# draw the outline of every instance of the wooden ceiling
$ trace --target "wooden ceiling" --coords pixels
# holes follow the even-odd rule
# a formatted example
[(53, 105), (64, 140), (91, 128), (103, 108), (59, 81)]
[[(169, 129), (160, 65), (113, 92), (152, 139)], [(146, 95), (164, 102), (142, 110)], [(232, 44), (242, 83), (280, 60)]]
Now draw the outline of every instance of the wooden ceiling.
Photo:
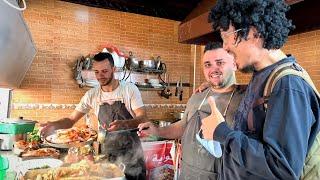
[[(291, 19), (296, 28), (289, 35), (301, 33), (318, 29), (320, 29), (320, 19), (319, 17), (320, 13), (318, 7), (320, 7), (320, 0), (285, 0), (290, 6), (291, 8), (287, 15), (289, 19)], [(182, 22), (179, 27), (179, 43), (196, 44), (203, 45), (210, 41), (219, 40), (220, 38), (219, 33), (213, 32), (211, 27), (211, 23), (208, 23), (207, 18), (208, 20), (209, 11), (207, 11), (202, 13), (202, 14), (187, 21)]]
[[(215, 4), (216, 0), (61, 0), (68, 2), (94, 7), (102, 8), (144, 15), (168, 19), (182, 22), (179, 28), (179, 42), (191, 44), (205, 44), (208, 40), (212, 41), (217, 35), (217, 33), (213, 33), (210, 25), (207, 21), (209, 11)], [(293, 20), (293, 24), (297, 27), (291, 34), (296, 34), (316, 29), (320, 29), (320, 20), (318, 7), (320, 7), (320, 0), (286, 0), (284, 1), (292, 7), (288, 14), (288, 17)]]
[(62, 0), (64, 1), (88, 6), (108, 9), (139, 14), (150, 16), (163, 18), (178, 21), (184, 20), (187, 15), (196, 7), (201, 0)]

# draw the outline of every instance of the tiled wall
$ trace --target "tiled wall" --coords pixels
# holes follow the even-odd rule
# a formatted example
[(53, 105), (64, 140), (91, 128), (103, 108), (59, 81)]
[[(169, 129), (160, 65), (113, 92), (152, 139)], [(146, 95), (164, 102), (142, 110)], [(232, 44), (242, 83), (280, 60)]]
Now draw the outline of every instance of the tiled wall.
[[(109, 43), (114, 45), (127, 54), (131, 50), (137, 58), (144, 59), (148, 59), (152, 56), (154, 57), (161, 56), (162, 60), (166, 63), (171, 82), (176, 82), (182, 76), (184, 82), (188, 82), (192, 84), (193, 54), (192, 46), (178, 43), (177, 33), (179, 22), (164, 19), (89, 7), (60, 1), (44, 0), (39, 0), (35, 1), (28, 1), (28, 8), (24, 13), (24, 17), (29, 27), (38, 51), (33, 63), (19, 89), (15, 89), (13, 95), (13, 104), (19, 104), (30, 105), (29, 109), (22, 106), (19, 108), (14, 107), (10, 117), (24, 116), (23, 117), (40, 121), (55, 120), (69, 114), (73, 108), (67, 108), (63, 109), (62, 106), (47, 108), (40, 108), (49, 104), (76, 104), (88, 88), (79, 88), (74, 79), (72, 69), (76, 60), (80, 56), (99, 51), (101, 44)], [(183, 101), (179, 101), (177, 97), (172, 97), (168, 100), (160, 97), (157, 91), (142, 91), (142, 96), (145, 104), (155, 104), (159, 106), (148, 106), (148, 114), (151, 119), (161, 118), (167, 118), (170, 116), (169, 111), (177, 111), (183, 109), (179, 105), (170, 107), (160, 106), (162, 104), (172, 105), (173, 104), (185, 104), (192, 91), (190, 88), (184, 88), (184, 92)], [(136, 74), (140, 79), (153, 77), (157, 76), (150, 74)], [(174, 92), (174, 87), (171, 87), (171, 92)]]
[[(184, 81), (193, 84), (193, 60), (196, 59), (196, 87), (204, 80), (200, 60), (203, 51), (203, 47), (178, 43), (178, 28), (179, 22), (163, 19), (103, 9), (93, 8), (61, 1), (47, 0), (28, 1), (28, 7), (24, 14), (25, 19), (29, 27), (38, 50), (37, 55), (20, 88), (14, 90), (13, 99), (13, 104), (36, 105), (31, 108), (13, 108), (11, 117), (22, 116), (26, 118), (41, 121), (54, 120), (68, 115), (74, 108), (62, 106), (69, 104), (73, 105), (77, 103), (88, 88), (79, 88), (73, 77), (72, 67), (79, 56), (98, 51), (101, 44), (106, 43), (111, 43), (126, 53), (133, 51), (134, 55), (142, 59), (160, 56), (167, 65), (171, 82), (176, 82), (182, 76)], [(320, 55), (320, 31), (314, 31), (290, 37), (288, 42), (284, 48), (284, 52), (294, 54), (298, 60), (309, 72), (318, 88), (320, 87), (319, 59)], [(172, 97), (168, 100), (160, 98), (157, 91), (142, 91), (142, 96), (145, 104), (156, 104), (156, 106), (148, 105), (147, 109), (148, 116), (153, 119), (170, 117), (170, 112), (182, 110), (185, 103), (192, 92), (192, 88), (184, 88), (183, 101), (179, 101), (177, 97)], [(247, 83), (251, 76), (237, 73), (238, 83)], [(57, 104), (57, 107), (47, 108), (50, 104)], [(174, 93), (174, 87), (171, 87), (170, 91)], [(155, 77), (149, 74), (146, 78)]]

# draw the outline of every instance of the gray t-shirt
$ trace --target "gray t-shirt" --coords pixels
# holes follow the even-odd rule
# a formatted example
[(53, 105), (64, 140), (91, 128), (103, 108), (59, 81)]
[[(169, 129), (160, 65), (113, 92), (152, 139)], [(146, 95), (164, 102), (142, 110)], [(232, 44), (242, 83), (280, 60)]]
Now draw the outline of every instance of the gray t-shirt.
[[(199, 107), (201, 103), (209, 91), (210, 91), (206, 99), (201, 107), (201, 111), (211, 113), (211, 109), (209, 104), (207, 100), (209, 96), (214, 96), (217, 107), (223, 116), (228, 104), (230, 100), (232, 92), (220, 93), (215, 93), (210, 89), (209, 88), (201, 93), (197, 93), (191, 96), (191, 97), (188, 101), (182, 121), (188, 122), (191, 117), (192, 117)], [(237, 86), (233, 95), (227, 111), (226, 114), (226, 121), (228, 125), (232, 128), (233, 128), (234, 124), (234, 114), (237, 109), (244, 94), (245, 90), (245, 86), (243, 85), (237, 85)]]

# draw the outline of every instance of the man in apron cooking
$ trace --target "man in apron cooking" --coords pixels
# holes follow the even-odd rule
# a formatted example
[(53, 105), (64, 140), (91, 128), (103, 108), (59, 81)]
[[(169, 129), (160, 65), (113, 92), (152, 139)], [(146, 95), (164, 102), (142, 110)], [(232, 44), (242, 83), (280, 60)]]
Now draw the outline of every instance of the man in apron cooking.
[[(208, 88), (202, 92), (194, 94), (189, 100), (182, 120), (175, 123), (169, 126), (159, 128), (148, 122), (138, 125), (141, 131), (140, 133), (157, 135), (163, 137), (173, 139), (177, 139), (181, 138), (182, 148), (182, 159), (179, 180), (189, 179), (192, 180), (207, 180), (218, 179), (221, 165), (220, 159), (216, 158), (205, 149), (204, 146), (197, 141), (197, 135), (201, 134), (199, 132), (201, 124), (201, 119), (208, 116), (211, 112), (207, 100), (208, 97), (213, 96), (217, 103), (218, 108), (225, 118), (228, 124), (232, 129), (233, 125), (233, 117), (235, 112), (242, 97), (244, 90), (243, 86), (236, 85), (235, 72), (236, 68), (233, 57), (224, 50), (221, 43), (215, 42), (217, 43), (210, 43), (206, 45), (202, 62), (204, 70), (204, 74), (206, 81), (210, 84), (210, 88)], [(145, 127), (150, 127), (147, 130), (141, 130)], [(218, 148), (220, 148), (220, 144), (217, 144)]]
[(102, 153), (108, 156), (110, 162), (122, 163), (126, 166), (125, 171), (126, 179), (142, 180), (146, 178), (146, 170), (143, 152), (140, 140), (136, 132), (124, 131), (122, 130), (136, 128), (140, 122), (141, 123), (146, 122), (147, 119), (145, 110), (139, 90), (134, 84), (120, 81), (114, 78), (115, 67), (113, 59), (111, 54), (102, 52), (94, 55), (93, 68), (96, 77), (99, 82), (100, 86), (90, 89), (82, 98), (80, 102), (72, 113), (68, 118), (64, 118), (57, 121), (45, 123), (42, 131), (47, 131), (55, 129), (63, 129), (72, 127), (76, 122), (92, 109), (97, 116), (99, 121), (99, 129), (100, 135), (104, 133), (105, 137), (101, 146)]

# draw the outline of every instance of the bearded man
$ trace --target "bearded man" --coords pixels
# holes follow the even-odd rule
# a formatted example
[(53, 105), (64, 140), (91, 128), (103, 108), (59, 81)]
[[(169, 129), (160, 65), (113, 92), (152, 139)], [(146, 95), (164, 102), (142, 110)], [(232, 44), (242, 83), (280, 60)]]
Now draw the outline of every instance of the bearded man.
[[(205, 147), (206, 142), (202, 143), (200, 128), (202, 119), (208, 116), (211, 112), (207, 99), (211, 96), (215, 98), (218, 108), (223, 114), (230, 127), (232, 128), (234, 123), (233, 122), (234, 114), (237, 109), (244, 92), (245, 86), (236, 85), (236, 80), (235, 76), (236, 66), (233, 56), (222, 48), (222, 43), (218, 42), (207, 43), (202, 60), (203, 70), (204, 75), (209, 86), (206, 90), (193, 94), (188, 101), (182, 120), (165, 127), (158, 127), (149, 122), (145, 123), (139, 125), (140, 133), (155, 135), (170, 139), (181, 139), (182, 149), (182, 159), (179, 180), (183, 180), (187, 179), (194, 180), (199, 179), (212, 180), (219, 179), (221, 164), (221, 160), (217, 157), (221, 156), (221, 148), (219, 143), (215, 145), (216, 150), (211, 151), (212, 148)], [(146, 130), (142, 129), (149, 128)]]
[(139, 90), (134, 84), (120, 81), (114, 78), (114, 74), (116, 69), (114, 65), (114, 61), (110, 53), (101, 52), (95, 55), (93, 59), (93, 68), (96, 78), (99, 82), (99, 86), (88, 90), (70, 116), (59, 120), (42, 124), (43, 128), (41, 132), (46, 133), (58, 129), (64, 129), (72, 127), (76, 122), (92, 109), (99, 120), (99, 132), (103, 131), (106, 136), (102, 145), (102, 153), (106, 155), (111, 162), (120, 162), (124, 163), (126, 167), (125, 170), (126, 179), (140, 180), (146, 178), (146, 170), (141, 142), (136, 132), (122, 131), (115, 133), (109, 133), (113, 131), (137, 128), (138, 124), (142, 123), (147, 121), (145, 108)]

